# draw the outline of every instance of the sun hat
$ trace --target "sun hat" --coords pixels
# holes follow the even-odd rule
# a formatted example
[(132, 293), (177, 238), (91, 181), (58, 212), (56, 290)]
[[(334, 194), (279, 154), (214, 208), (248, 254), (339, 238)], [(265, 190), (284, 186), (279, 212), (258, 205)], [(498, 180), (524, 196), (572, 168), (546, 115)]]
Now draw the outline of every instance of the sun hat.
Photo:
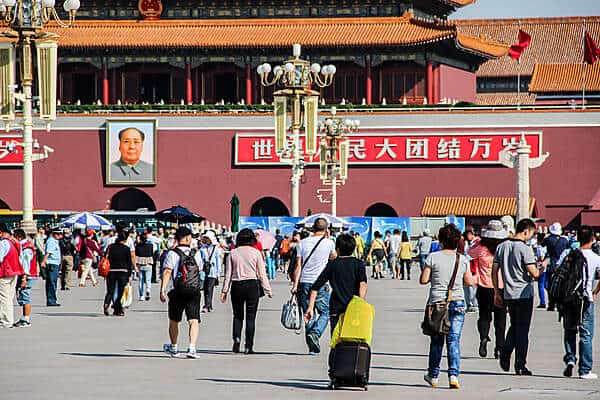
[(502, 217), (500, 221), (503, 225), (505, 230), (509, 233), (515, 233), (515, 225), (514, 220), (512, 216), (507, 215)]
[(481, 238), (500, 239), (504, 239), (508, 237), (508, 232), (505, 230), (502, 222), (498, 220), (490, 220), (485, 228), (482, 229)]
[(218, 242), (215, 234), (214, 231), (209, 230), (209, 231), (204, 232), (202, 235), (202, 237), (208, 238), (213, 244), (216, 244)]
[(561, 235), (562, 233), (562, 227), (560, 223), (558, 222), (554, 222), (549, 228), (550, 233), (554, 235)]
[(423, 235), (426, 236), (430, 236), (431, 232), (430, 229), (426, 228), (423, 231)]

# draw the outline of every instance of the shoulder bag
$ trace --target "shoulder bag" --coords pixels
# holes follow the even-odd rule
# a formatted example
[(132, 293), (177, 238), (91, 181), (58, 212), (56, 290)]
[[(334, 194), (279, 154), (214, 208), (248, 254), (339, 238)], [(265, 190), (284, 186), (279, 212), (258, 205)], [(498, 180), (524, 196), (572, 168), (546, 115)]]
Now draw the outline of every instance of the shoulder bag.
[(422, 330), (424, 335), (430, 336), (447, 335), (450, 330), (449, 307), (451, 297), (452, 299), (453, 290), (458, 271), (460, 256), (457, 252), (453, 273), (448, 288), (446, 301), (442, 301), (426, 305), (424, 320), (421, 325)]
[(111, 246), (110, 245), (107, 249), (105, 256), (101, 258), (101, 259), (98, 266), (98, 275), (102, 277), (107, 278), (108, 275), (110, 271), (110, 262), (108, 258)]

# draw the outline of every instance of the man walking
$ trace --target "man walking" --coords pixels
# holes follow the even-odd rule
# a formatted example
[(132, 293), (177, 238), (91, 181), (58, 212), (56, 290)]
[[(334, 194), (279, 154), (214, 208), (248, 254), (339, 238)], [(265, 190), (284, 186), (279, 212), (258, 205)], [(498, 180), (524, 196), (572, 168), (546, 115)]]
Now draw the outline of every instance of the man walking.
[(401, 233), (399, 229), (394, 229), (393, 234), (389, 241), (389, 245), (388, 262), (392, 272), (392, 279), (400, 279), (400, 270), (399, 259), (400, 245), (402, 241)]
[(421, 273), (425, 266), (425, 262), (431, 250), (433, 240), (430, 236), (430, 229), (424, 229), (423, 236), (419, 239), (417, 243), (417, 247), (419, 251), (420, 259), (419, 257)]
[[(517, 224), (515, 235), (510, 239), (498, 245), (494, 258), (492, 277), (494, 289), (494, 302), (496, 306), (501, 307), (506, 303), (510, 317), (510, 327), (507, 334), (505, 344), (500, 351), (499, 361), (501, 368), (505, 371), (510, 371), (510, 362), (513, 350), (515, 350), (515, 375), (532, 375), (531, 371), (527, 369), (526, 365), (529, 342), (529, 333), (533, 310), (533, 301), (534, 293), (533, 280), (539, 277), (541, 271), (537, 267), (536, 259), (532, 249), (526, 243), (532, 238), (536, 231), (536, 224), (530, 219), (523, 219)], [(503, 297), (499, 285), (498, 273), (501, 269), (504, 286)]]
[[(547, 253), (549, 257), (549, 262), (546, 280), (548, 284), (552, 281), (552, 275), (557, 265), (559, 259), (563, 252), (570, 247), (568, 239), (562, 235), (562, 227), (560, 223), (556, 222), (549, 227), (550, 235), (543, 241), (542, 245), (546, 247)], [(555, 303), (553, 298), (549, 295), (548, 311), (555, 311)]]
[(23, 229), (16, 229), (14, 232), (15, 239), (19, 241), (21, 248), (20, 260), (24, 273), (19, 278), (17, 282), (17, 302), (22, 308), (23, 316), (14, 325), (14, 327), (31, 327), (31, 289), (35, 278), (38, 274), (36, 255), (33, 240), (27, 238)]
[[(328, 221), (323, 218), (317, 218), (313, 225), (313, 235), (301, 241), (298, 245), (294, 283), (292, 290), (293, 294), (298, 294), (298, 299), (303, 313), (307, 312), (309, 305), (310, 294), (312, 286), (326, 266), (329, 260), (336, 258), (335, 245), (333, 241), (328, 238)], [(324, 286), (318, 291), (315, 302), (315, 306), (318, 316), (313, 316), (311, 320), (306, 323), (305, 330), (306, 341), (310, 355), (320, 354), (320, 338), (326, 329), (329, 321), (329, 309), (330, 293), (328, 284)]]
[(47, 239), (45, 247), (45, 255), (41, 264), (41, 267), (45, 269), (45, 273), (46, 279), (45, 283), (46, 295), (46, 304), (48, 307), (61, 306), (57, 301), (57, 296), (56, 292), (58, 283), (59, 272), (61, 261), (61, 254), (59, 241), (62, 236), (62, 231), (58, 228), (54, 228), (51, 233), (50, 237)]
[(19, 259), (20, 253), (20, 245), (12, 236), (9, 229), (5, 223), (0, 223), (0, 328), (9, 328), (13, 326), (14, 316), (13, 300), (15, 293), (16, 284), (18, 277), (24, 273)]
[[(600, 272), (600, 256), (593, 251), (594, 237), (591, 227), (583, 226), (579, 229), (577, 237), (581, 245), (580, 249), (585, 259), (582, 272), (583, 282), (583, 299), (569, 305), (563, 304), (560, 311), (563, 319), (565, 356), (564, 360), (566, 367), (563, 373), (565, 377), (571, 377), (577, 361), (577, 335), (579, 332), (579, 377), (583, 379), (597, 379), (598, 375), (592, 372), (593, 356), (594, 310), (594, 299), (600, 291), (600, 281), (592, 292), (594, 280)], [(563, 264), (557, 268), (567, 267)]]
[(177, 247), (169, 251), (164, 262), (164, 269), (161, 284), (160, 299), (162, 303), (166, 302), (168, 297), (169, 331), (170, 343), (163, 346), (163, 351), (172, 357), (178, 357), (178, 341), (179, 327), (184, 311), (189, 325), (189, 348), (187, 354), (187, 358), (198, 358), (196, 350), (196, 344), (199, 332), (201, 292), (201, 287), (199, 286), (193, 290), (184, 292), (173, 287), (167, 294), (167, 290), (172, 278), (174, 282), (180, 278), (182, 270), (190, 262), (194, 262), (199, 274), (202, 263), (201, 254), (191, 249), (192, 235), (191, 230), (185, 227), (179, 227), (176, 232), (175, 237), (178, 243)]
[(75, 247), (73, 243), (71, 233), (67, 227), (63, 232), (63, 237), (60, 241), (60, 247), (62, 260), (61, 263), (61, 290), (70, 290), (71, 284), (71, 274), (73, 270), (74, 262)]

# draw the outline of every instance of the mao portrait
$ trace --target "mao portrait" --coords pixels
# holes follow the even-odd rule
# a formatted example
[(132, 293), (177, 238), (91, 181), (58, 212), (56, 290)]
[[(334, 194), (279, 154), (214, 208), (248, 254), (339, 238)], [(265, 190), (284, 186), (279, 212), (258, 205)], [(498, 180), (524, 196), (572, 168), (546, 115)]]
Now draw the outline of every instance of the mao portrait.
[(147, 185), (156, 184), (156, 120), (108, 120), (106, 124), (106, 185)]

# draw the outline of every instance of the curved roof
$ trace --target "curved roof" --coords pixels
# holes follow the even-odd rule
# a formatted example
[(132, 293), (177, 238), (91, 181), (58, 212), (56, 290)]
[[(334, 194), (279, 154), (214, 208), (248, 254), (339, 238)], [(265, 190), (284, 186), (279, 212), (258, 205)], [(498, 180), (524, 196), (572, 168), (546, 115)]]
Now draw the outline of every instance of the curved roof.
[(415, 18), (408, 12), (399, 17), (339, 18), (269, 19), (191, 20), (168, 20), (148, 21), (126, 20), (80, 20), (71, 28), (50, 27), (49, 31), (59, 34), (59, 46), (63, 48), (87, 49), (96, 48), (194, 48), (221, 49), (250, 48), (279, 48), (288, 47), (295, 43), (311, 47), (411, 46), (447, 40), (454, 40), (457, 46), (487, 58), (498, 57), (506, 54), (508, 48), (505, 44), (480, 37), (475, 37), (458, 33), (455, 25), (440, 20), (426, 21)]
[[(530, 92), (539, 93), (574, 92), (581, 92), (583, 87), (583, 82), (582, 78), (583, 74), (582, 68), (582, 64), (537, 64), (534, 69), (531, 82), (529, 86)], [(600, 64), (596, 63), (595, 65), (585, 65), (585, 90), (589, 92), (600, 92)]]

